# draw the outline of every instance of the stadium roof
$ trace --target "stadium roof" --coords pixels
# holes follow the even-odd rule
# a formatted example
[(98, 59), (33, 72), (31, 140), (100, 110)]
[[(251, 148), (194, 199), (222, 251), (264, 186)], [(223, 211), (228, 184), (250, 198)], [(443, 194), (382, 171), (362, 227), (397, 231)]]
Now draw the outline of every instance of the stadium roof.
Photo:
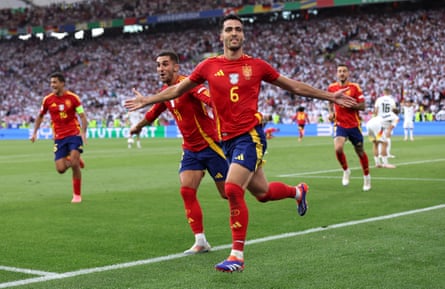
[(0, 3), (0, 9), (19, 8), (21, 8), (33, 6), (48, 6), (55, 3), (69, 3), (82, 2), (86, 0), (1, 0)]

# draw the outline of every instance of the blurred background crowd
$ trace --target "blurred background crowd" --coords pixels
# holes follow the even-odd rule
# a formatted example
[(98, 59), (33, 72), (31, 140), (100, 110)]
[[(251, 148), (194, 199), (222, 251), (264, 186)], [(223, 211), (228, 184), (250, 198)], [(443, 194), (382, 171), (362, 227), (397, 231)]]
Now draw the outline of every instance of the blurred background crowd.
[[(390, 88), (397, 103), (404, 99), (414, 100), (420, 121), (436, 121), (445, 113), (445, 1), (437, 1), (435, 6), (428, 1), (409, 1), (399, 3), (352, 6), (297, 12), (286, 18), (276, 12), (246, 19), (245, 30), (246, 37), (245, 52), (252, 56), (265, 59), (284, 75), (305, 82), (321, 89), (326, 89), (330, 83), (336, 81), (336, 64), (347, 63), (351, 70), (350, 80), (359, 84), (362, 88), (367, 100), (367, 109), (362, 115), (365, 122), (371, 115), (375, 99), (380, 96), (385, 88)], [(132, 88), (136, 88), (145, 95), (155, 92), (161, 87), (156, 72), (155, 56), (162, 50), (173, 50), (181, 56), (181, 73), (188, 74), (198, 62), (208, 55), (220, 54), (222, 46), (219, 40), (218, 19), (208, 19), (204, 23), (191, 21), (154, 26), (139, 33), (107, 33), (98, 37), (88, 37), (80, 40), (70, 36), (62, 39), (50, 38), (21, 40), (16, 37), (0, 40), (0, 117), (3, 127), (31, 126), (38, 111), (42, 98), (51, 92), (48, 75), (56, 71), (63, 71), (67, 78), (66, 87), (81, 96), (89, 119), (94, 120), (96, 125), (105, 126), (125, 125), (127, 113), (121, 103), (126, 99), (133, 97)], [(43, 7), (33, 7), (20, 10), (0, 9), (0, 28), (16, 27), (22, 25), (49, 25), (55, 23), (63, 23), (66, 19), (84, 21), (208, 10), (245, 4), (254, 4), (256, 1), (210, 1), (206, 0), (192, 1), (144, 1), (91, 0), (73, 4), (54, 4)], [(327, 122), (327, 102), (304, 99), (264, 83), (260, 103), (260, 111), (277, 122), (291, 123), (297, 107), (304, 106), (311, 122)], [(174, 118), (166, 112), (160, 120), (160, 124), (171, 124)]]

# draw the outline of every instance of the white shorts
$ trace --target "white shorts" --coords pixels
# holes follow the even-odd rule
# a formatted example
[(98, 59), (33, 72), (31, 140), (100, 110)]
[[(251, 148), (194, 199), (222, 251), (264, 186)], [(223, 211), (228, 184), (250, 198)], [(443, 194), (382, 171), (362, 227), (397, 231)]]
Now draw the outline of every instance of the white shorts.
[(377, 118), (373, 118), (366, 124), (368, 135), (369, 140), (372, 142), (376, 141), (379, 142), (386, 142), (386, 135), (382, 126), (381, 122)]
[(414, 125), (414, 122), (411, 120), (405, 120), (403, 124), (403, 128), (406, 129), (413, 129)]

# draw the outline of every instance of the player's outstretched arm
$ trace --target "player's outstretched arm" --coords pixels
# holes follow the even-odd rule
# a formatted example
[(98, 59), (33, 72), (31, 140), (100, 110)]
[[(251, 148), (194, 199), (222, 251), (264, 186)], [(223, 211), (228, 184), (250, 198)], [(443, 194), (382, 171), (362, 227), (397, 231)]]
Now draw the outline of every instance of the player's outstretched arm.
[(152, 124), (146, 120), (145, 117), (139, 121), (135, 126), (130, 129), (130, 133), (131, 135), (135, 134), (139, 134), (144, 126), (146, 126)]
[(185, 78), (185, 79), (176, 85), (170, 86), (162, 91), (154, 95), (144, 97), (140, 92), (133, 88), (133, 93), (135, 94), (135, 98), (129, 99), (125, 101), (124, 106), (131, 111), (137, 110), (146, 106), (156, 103), (167, 101), (176, 98), (180, 96), (191, 89), (197, 85), (196, 83), (192, 82), (189, 78)]
[(322, 90), (313, 87), (305, 83), (298, 81), (290, 79), (282, 75), (280, 75), (272, 84), (276, 85), (288, 91), (297, 95), (325, 100), (330, 101), (343, 106), (348, 107), (352, 107), (357, 104), (355, 99), (346, 95), (345, 93), (349, 88), (342, 89), (332, 93)]

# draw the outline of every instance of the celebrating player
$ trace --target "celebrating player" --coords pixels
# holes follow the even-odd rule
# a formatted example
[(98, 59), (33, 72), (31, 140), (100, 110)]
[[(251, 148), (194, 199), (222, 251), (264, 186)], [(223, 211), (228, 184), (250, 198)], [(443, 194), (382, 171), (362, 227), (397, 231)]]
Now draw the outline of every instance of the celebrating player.
[[(349, 82), (349, 68), (344, 64), (337, 65), (337, 82), (330, 84), (328, 88), (328, 92), (335, 92), (341, 90), (347, 89), (346, 94), (356, 99), (357, 103), (351, 107), (347, 107), (337, 104), (331, 103), (329, 107), (330, 111), (329, 119), (334, 120), (335, 134), (334, 142), (336, 157), (344, 171), (342, 181), (343, 186), (348, 186), (351, 172), (349, 168), (344, 150), (344, 145), (347, 139), (351, 142), (354, 147), (355, 151), (358, 156), (362, 167), (364, 178), (363, 191), (369, 191), (371, 188), (371, 177), (369, 171), (369, 161), (363, 145), (363, 135), (361, 129), (361, 124), (360, 117), (358, 112), (365, 109), (365, 99), (361, 89), (357, 83)], [(335, 112), (332, 111), (334, 107)]]
[(353, 99), (345, 96), (342, 90), (332, 93), (317, 89), (298, 81), (292, 80), (278, 73), (271, 65), (264, 61), (247, 55), (243, 53), (244, 34), (242, 20), (237, 16), (232, 14), (224, 17), (221, 23), (220, 39), (223, 43), (224, 49), (224, 55), (209, 58), (201, 62), (194, 70), (191, 75), (175, 86), (171, 86), (160, 93), (149, 97), (138, 96), (132, 99), (126, 100), (125, 105), (130, 110), (138, 109), (150, 104), (177, 98), (187, 91), (206, 81), (208, 81), (213, 110), (217, 121), (218, 134), (222, 141), (224, 151), (230, 164), (225, 186), (225, 192), (229, 200), (230, 214), (230, 226), (232, 233), (232, 249), (228, 258), (215, 266), (217, 270), (227, 272), (240, 271), (244, 270), (244, 248), (248, 224), (248, 209), (244, 196), (246, 188), (258, 199), (263, 202), (288, 198), (296, 200), (298, 212), (301, 216), (305, 215), (307, 208), (306, 195), (309, 187), (303, 182), (296, 186), (292, 186), (279, 182), (268, 182), (262, 168), (264, 152), (267, 148), (266, 138), (263, 130), (262, 116), (258, 109), (258, 101), (261, 83), (265, 81), (280, 87), (294, 94), (327, 100), (349, 107), (357, 103)]
[[(65, 76), (61, 73), (53, 73), (50, 77), (50, 84), (53, 91), (44, 98), (38, 115), (37, 115), (32, 135), (30, 139), (34, 143), (37, 139), (37, 133), (43, 120), (44, 115), (49, 111), (51, 119), (54, 137), (54, 149), (56, 170), (62, 175), (68, 168), (72, 168), (72, 178), (73, 194), (72, 203), (79, 203), (82, 201), (81, 194), (81, 169), (85, 166), (80, 156), (83, 151), (83, 144), (86, 144), (86, 131), (88, 122), (79, 96), (65, 89)], [(76, 114), (78, 114), (81, 121), (80, 125)]]
[[(203, 221), (203, 216), (200, 204), (197, 198), (197, 191), (204, 175), (203, 171), (207, 170), (214, 180), (221, 197), (225, 199), (227, 198), (224, 192), (224, 183), (228, 169), (228, 164), (218, 140), (215, 121), (209, 116), (206, 104), (210, 104), (209, 92), (205, 86), (201, 85), (187, 92), (183, 93), (180, 97), (174, 100), (157, 103), (146, 113), (144, 118), (135, 126), (131, 128), (130, 134), (139, 134), (144, 126), (151, 124), (159, 115), (167, 109), (172, 113), (183, 137), (183, 154), (179, 171), (181, 187), (180, 191), (184, 204), (187, 220), (195, 236), (195, 242), (192, 247), (183, 253), (187, 254), (193, 254), (207, 252), (211, 249), (204, 232)], [(178, 74), (179, 68), (179, 57), (173, 52), (166, 51), (159, 54), (156, 60), (157, 66), (157, 72), (163, 84), (162, 90), (184, 80), (185, 76)], [(139, 92), (135, 91), (136, 95), (142, 97)]]
[(309, 119), (304, 107), (300, 106), (297, 110), (295, 115), (291, 118), (297, 123), (299, 134), (298, 142), (299, 141), (300, 143), (303, 139), (305, 131), (305, 127), (306, 123), (309, 123)]

